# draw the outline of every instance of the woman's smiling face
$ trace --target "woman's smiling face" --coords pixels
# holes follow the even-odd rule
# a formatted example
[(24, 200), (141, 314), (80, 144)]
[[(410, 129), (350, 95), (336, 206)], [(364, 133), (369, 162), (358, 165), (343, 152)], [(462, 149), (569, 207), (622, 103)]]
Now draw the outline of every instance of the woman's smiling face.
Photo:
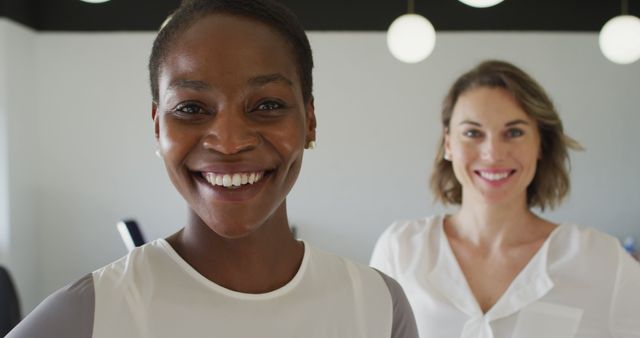
[(445, 138), (445, 151), (451, 160), (456, 178), (461, 183), (463, 191), (463, 202), (477, 202), (491, 204), (507, 202), (516, 200), (526, 205), (526, 191), (534, 177), (540, 152), (540, 136), (536, 122), (528, 116), (509, 92), (502, 88), (481, 86), (467, 91), (459, 97), (454, 107), (452, 117)]
[(226, 238), (239, 238), (251, 234), (270, 219), (279, 209), (284, 213), (285, 199), (299, 174), (305, 143), (315, 139), (315, 118), (312, 100), (304, 101), (296, 62), (291, 46), (279, 32), (264, 23), (244, 17), (224, 14), (213, 14), (201, 18), (176, 38), (158, 74), (159, 98), (153, 110), (157, 141), (170, 179), (196, 215), (217, 234)]

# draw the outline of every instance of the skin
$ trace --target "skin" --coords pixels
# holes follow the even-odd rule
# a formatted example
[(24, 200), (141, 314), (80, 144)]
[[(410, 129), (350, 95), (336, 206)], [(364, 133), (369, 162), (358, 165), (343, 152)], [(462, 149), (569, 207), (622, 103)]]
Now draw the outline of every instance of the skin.
[[(166, 60), (160, 68), (158, 102), (153, 104), (152, 113), (157, 143), (170, 179), (190, 207), (186, 227), (166, 239), (180, 256), (205, 277), (219, 285), (235, 291), (247, 293), (264, 293), (280, 288), (292, 279), (298, 271), (304, 252), (303, 244), (295, 240), (289, 230), (286, 208), (286, 198), (299, 174), (305, 145), (315, 138), (315, 120), (313, 100), (304, 101), (293, 51), (286, 40), (279, 32), (267, 25), (252, 19), (224, 14), (213, 14), (201, 18), (176, 39)], [(212, 185), (202, 176), (207, 172), (221, 173), (266, 172), (260, 182), (234, 190)]]
[[(451, 160), (456, 177), (462, 185), (463, 196), (460, 211), (445, 219), (445, 231), (455, 256), (482, 311), (486, 313), (499, 299), (540, 248), (556, 226), (532, 213), (527, 206), (526, 189), (533, 180), (540, 155), (540, 136), (536, 122), (528, 116), (509, 92), (501, 88), (478, 87), (471, 89), (460, 96), (454, 108), (450, 125), (445, 134), (445, 151)], [(490, 180), (482, 177), (482, 173), (507, 176), (498, 180)]]

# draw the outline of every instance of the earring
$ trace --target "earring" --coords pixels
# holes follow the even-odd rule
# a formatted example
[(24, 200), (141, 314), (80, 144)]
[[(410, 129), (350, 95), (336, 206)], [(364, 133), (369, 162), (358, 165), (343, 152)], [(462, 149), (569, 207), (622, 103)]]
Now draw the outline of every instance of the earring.
[(445, 153), (444, 156), (444, 160), (449, 161), (451, 160), (451, 157), (449, 153)]
[(313, 150), (311, 149), (315, 149), (316, 145), (316, 142), (314, 140), (310, 140), (307, 144), (306, 147), (306, 149)]
[(155, 149), (155, 154), (158, 158), (162, 159), (162, 154), (161, 154), (159, 149), (157, 149), (156, 151)]

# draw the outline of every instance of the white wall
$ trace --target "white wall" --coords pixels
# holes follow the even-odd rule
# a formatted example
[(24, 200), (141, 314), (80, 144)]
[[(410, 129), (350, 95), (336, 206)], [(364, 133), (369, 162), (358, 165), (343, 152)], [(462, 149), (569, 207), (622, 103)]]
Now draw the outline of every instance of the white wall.
[[(318, 123), (318, 149), (306, 153), (302, 175), (288, 200), (290, 218), (299, 228), (299, 235), (316, 245), (365, 262), (379, 233), (395, 219), (420, 217), (444, 210), (431, 202), (426, 180), (440, 133), (439, 106), (447, 88), (458, 75), (486, 57), (503, 58), (522, 66), (545, 86), (557, 103), (569, 134), (581, 141), (588, 151), (573, 155), (573, 192), (568, 202), (548, 217), (593, 226), (617, 236), (632, 235), (640, 237), (638, 198), (640, 182), (635, 176), (640, 169), (635, 130), (640, 123), (640, 98), (636, 94), (640, 78), (640, 63), (621, 67), (607, 62), (598, 51), (596, 34), (494, 33), (440, 33), (435, 52), (427, 61), (413, 66), (396, 62), (386, 50), (384, 33), (310, 33), (316, 61), (315, 92)], [(146, 63), (153, 37), (152, 33), (115, 33), (101, 34), (43, 33), (36, 37), (34, 66), (36, 127), (32, 130), (35, 146), (27, 149), (21, 144), (11, 143), (10, 148), (31, 153), (31, 160), (19, 166), (35, 168), (31, 177), (36, 205), (33, 211), (37, 226), (37, 285), (33, 290), (40, 298), (64, 284), (123, 255), (126, 251), (113, 226), (122, 217), (137, 217), (149, 238), (166, 236), (182, 226), (186, 206), (168, 182), (162, 164), (154, 155)]]
[(35, 88), (36, 79), (33, 70), (35, 63), (34, 55), (35, 51), (36, 33), (25, 27), (6, 20), (0, 20), (0, 30), (4, 36), (1, 46), (4, 71), (1, 78), (0, 94), (3, 98), (5, 115), (6, 128), (2, 129), (1, 136), (7, 143), (5, 159), (0, 165), (5, 171), (6, 183), (0, 185), (0, 193), (9, 198), (5, 213), (0, 210), (0, 215), (7, 219), (8, 228), (2, 235), (5, 241), (2, 246), (7, 252), (6, 258), (8, 267), (17, 283), (21, 301), (25, 309), (29, 309), (40, 301), (40, 293), (33, 291), (40, 289), (37, 282), (38, 256), (37, 235), (38, 196), (34, 194), (36, 177), (39, 171), (45, 170), (47, 164), (40, 161), (36, 141), (40, 137), (37, 133), (38, 114), (35, 109), (37, 94)]
[[(0, 263), (7, 264), (7, 259), (10, 232), (9, 219), (9, 197), (8, 184), (9, 180), (8, 163), (8, 114), (6, 101), (7, 93), (7, 80), (6, 75), (7, 63), (6, 48), (0, 48)], [(4, 19), (0, 19), (0, 46), (6, 46), (7, 24)]]

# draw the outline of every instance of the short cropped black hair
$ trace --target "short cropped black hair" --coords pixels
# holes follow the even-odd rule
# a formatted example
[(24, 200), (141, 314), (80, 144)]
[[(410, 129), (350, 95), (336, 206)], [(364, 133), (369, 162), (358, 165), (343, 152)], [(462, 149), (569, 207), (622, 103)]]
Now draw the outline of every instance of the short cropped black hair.
[(165, 26), (161, 28), (153, 44), (148, 67), (149, 67), (150, 83), (153, 101), (158, 102), (159, 91), (158, 84), (160, 68), (170, 52), (172, 43), (185, 31), (201, 18), (211, 14), (221, 13), (241, 16), (257, 20), (270, 26), (279, 31), (291, 46), (297, 63), (298, 73), (301, 83), (303, 97), (306, 103), (312, 97), (312, 77), (313, 59), (310, 44), (302, 26), (292, 12), (281, 4), (271, 0), (185, 0), (177, 10), (172, 14), (171, 18)]

